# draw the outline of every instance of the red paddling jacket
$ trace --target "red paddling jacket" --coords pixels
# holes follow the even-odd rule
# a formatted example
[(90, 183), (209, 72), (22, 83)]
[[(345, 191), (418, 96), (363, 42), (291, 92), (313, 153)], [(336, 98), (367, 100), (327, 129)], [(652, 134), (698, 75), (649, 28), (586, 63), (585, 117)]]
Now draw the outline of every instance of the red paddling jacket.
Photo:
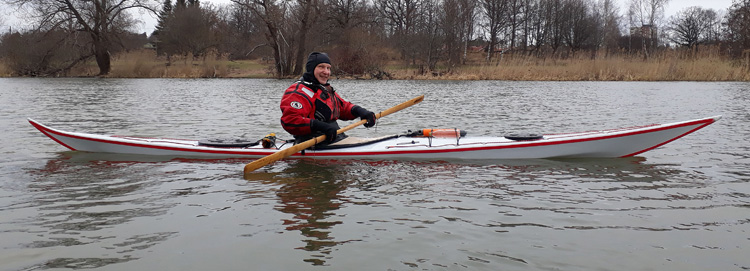
[(310, 136), (314, 133), (311, 126), (313, 119), (334, 124), (339, 127), (335, 120), (352, 120), (358, 118), (353, 111), (357, 106), (341, 98), (329, 84), (324, 85), (317, 83), (306, 82), (301, 79), (290, 86), (285, 92), (281, 100), (280, 107), (282, 112), (281, 123), (282, 127), (288, 132), (298, 138), (304, 136)]

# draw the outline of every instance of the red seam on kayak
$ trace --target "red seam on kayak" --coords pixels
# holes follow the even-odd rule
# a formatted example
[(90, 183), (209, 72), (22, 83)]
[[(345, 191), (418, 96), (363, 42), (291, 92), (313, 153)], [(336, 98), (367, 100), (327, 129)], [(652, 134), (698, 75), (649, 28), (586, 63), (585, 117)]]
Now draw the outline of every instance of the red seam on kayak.
[[(442, 153), (476, 151), (516, 148), (522, 148), (585, 142), (616, 138), (667, 130), (700, 124), (702, 125), (679, 136), (654, 146), (641, 151), (623, 156), (621, 157), (626, 157), (633, 156), (658, 147), (668, 143), (702, 128), (716, 121), (713, 119), (704, 119), (671, 126), (662, 127), (657, 129), (651, 129), (642, 131), (638, 131), (615, 135), (602, 136), (593, 138), (568, 140), (563, 141), (530, 143), (507, 146), (497, 146), (455, 149), (433, 150), (394, 151), (374, 152), (359, 152), (355, 153), (345, 152), (329, 152), (319, 153), (313, 150), (308, 150), (304, 156), (341, 156), (343, 155), (350, 156), (383, 155), (400, 154), (419, 154)], [(43, 133), (60, 144), (72, 150), (76, 150), (52, 136), (49, 133), (71, 138), (83, 140), (150, 149), (158, 149), (183, 152), (192, 152), (218, 154), (227, 154), (253, 156), (266, 156), (276, 152), (257, 152), (249, 153), (241, 151), (224, 150), (194, 149), (150, 145), (125, 142), (120, 142), (103, 139), (91, 138), (83, 137), (64, 133), (48, 129), (40, 125), (30, 121), (31, 124)], [(303, 156), (299, 152), (292, 156)]]
[(708, 123), (707, 123), (689, 131), (672, 139), (656, 145), (652, 147), (630, 154), (620, 157), (630, 157), (649, 151), (669, 143), (682, 137), (694, 132), (707, 126), (713, 123), (713, 121)]
[[(33, 122), (29, 121), (31, 124), (41, 132), (53, 140), (67, 148), (73, 151), (76, 151), (76, 149), (62, 142), (56, 138), (47, 133), (48, 130), (41, 126)], [(50, 131), (48, 132), (53, 132), (51, 131)]]
[[(668, 130), (705, 123), (705, 124), (688, 132), (683, 134), (678, 137), (662, 143), (651, 148), (655, 148), (670, 142), (678, 138), (691, 133), (713, 123), (715, 119), (706, 119), (670, 126), (662, 127), (660, 128), (615, 135), (603, 136), (592, 138), (550, 142), (542, 142), (508, 146), (498, 146), (456, 149), (442, 150), (425, 150), (405, 151), (383, 152), (359, 152), (355, 154), (346, 154), (349, 155), (377, 155), (400, 154), (440, 153), (457, 152), (476, 151), (500, 149), (520, 148), (567, 144), (602, 140), (629, 136), (633, 135), (644, 134), (661, 131)], [(316, 153), (309, 151), (305, 156), (329, 156), (342, 155), (342, 153)], [(644, 152), (644, 151), (632, 154), (635, 155)]]

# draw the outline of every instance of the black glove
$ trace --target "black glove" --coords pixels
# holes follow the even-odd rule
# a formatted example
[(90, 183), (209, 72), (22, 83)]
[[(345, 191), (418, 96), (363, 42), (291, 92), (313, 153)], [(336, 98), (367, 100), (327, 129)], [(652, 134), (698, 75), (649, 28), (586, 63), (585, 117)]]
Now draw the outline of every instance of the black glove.
[(329, 143), (333, 143), (336, 140), (337, 136), (337, 132), (338, 128), (335, 125), (331, 124), (321, 121), (313, 119), (311, 122), (311, 129), (315, 132), (321, 132), (326, 135), (326, 139)]
[(374, 113), (363, 108), (359, 106), (354, 106), (352, 109), (352, 114), (362, 119), (368, 121), (363, 125), (368, 128), (369, 128), (374, 126), (376, 122), (376, 117)]

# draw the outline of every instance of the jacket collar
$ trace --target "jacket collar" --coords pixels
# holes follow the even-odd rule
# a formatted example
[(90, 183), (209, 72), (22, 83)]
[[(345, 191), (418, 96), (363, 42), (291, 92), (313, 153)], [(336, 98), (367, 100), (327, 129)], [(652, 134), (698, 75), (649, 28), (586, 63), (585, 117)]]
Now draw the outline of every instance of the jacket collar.
[(312, 89), (317, 92), (317, 89), (323, 90), (327, 90), (331, 92), (335, 92), (335, 91), (328, 83), (324, 84), (320, 84), (316, 78), (310, 73), (304, 73), (303, 76), (297, 81)]

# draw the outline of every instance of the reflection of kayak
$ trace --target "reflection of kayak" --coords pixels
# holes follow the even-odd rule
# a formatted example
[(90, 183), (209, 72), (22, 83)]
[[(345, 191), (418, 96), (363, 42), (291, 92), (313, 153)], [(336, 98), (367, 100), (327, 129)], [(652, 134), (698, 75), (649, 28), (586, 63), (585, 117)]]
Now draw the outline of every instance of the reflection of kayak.
[[(608, 157), (629, 157), (651, 150), (698, 130), (718, 120), (722, 116), (665, 124), (656, 124), (626, 128), (562, 134), (550, 134), (539, 137), (528, 136), (506, 137), (465, 137), (445, 132), (442, 136), (428, 136), (412, 134), (398, 135), (372, 139), (350, 138), (334, 144), (327, 148), (305, 151), (294, 155), (294, 157), (350, 158), (369, 159), (390, 159), (405, 158), (428, 159), (512, 159), (545, 158)], [(289, 147), (293, 144), (278, 140), (269, 148), (264, 148), (262, 144), (252, 143), (226, 146), (206, 145), (193, 140), (102, 135), (64, 131), (51, 128), (29, 119), (30, 123), (43, 133), (62, 145), (75, 151), (153, 155), (180, 157), (238, 157), (259, 158)]]

